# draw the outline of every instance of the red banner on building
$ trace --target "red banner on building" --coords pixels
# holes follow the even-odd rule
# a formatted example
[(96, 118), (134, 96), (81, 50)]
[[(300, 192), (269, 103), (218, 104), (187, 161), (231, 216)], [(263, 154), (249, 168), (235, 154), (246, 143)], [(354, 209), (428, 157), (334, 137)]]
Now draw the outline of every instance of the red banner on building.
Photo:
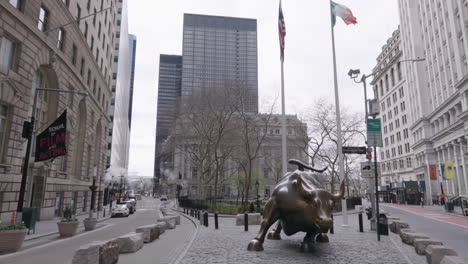
[(430, 179), (433, 180), (437, 180), (437, 166), (432, 164), (430, 166), (429, 164), (430, 174)]
[(46, 130), (39, 134), (36, 138), (35, 158), (35, 162), (49, 160), (57, 157), (66, 155), (66, 129), (67, 111), (65, 110), (58, 119), (53, 122)]

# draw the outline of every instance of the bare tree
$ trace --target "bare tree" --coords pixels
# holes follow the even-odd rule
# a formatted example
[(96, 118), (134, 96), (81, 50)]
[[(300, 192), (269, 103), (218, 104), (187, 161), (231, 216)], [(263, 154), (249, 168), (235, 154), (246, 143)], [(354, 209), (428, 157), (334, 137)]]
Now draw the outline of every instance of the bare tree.
[(230, 156), (233, 148), (229, 141), (235, 131), (234, 125), (232, 121), (233, 116), (237, 109), (236, 105), (230, 99), (226, 87), (203, 89), (200, 91), (194, 91), (186, 101), (182, 102), (174, 131), (171, 138), (173, 142), (171, 145), (180, 152), (188, 155), (192, 166), (198, 169), (199, 174), (197, 180), (202, 185), (199, 189), (198, 198), (202, 199), (206, 198), (206, 190), (205, 186), (214, 184), (214, 197), (218, 197), (218, 186), (226, 168), (226, 162)]
[[(315, 101), (312, 107), (304, 114), (303, 119), (308, 125), (308, 134), (304, 139), (308, 144), (303, 150), (311, 159), (313, 165), (325, 166), (329, 167), (326, 173), (332, 193), (335, 191), (335, 185), (341, 181), (339, 174), (338, 154), (337, 149), (338, 149), (337, 132), (335, 106), (322, 98)], [(360, 114), (354, 113), (346, 109), (341, 109), (342, 142), (343, 146), (350, 145), (356, 145), (360, 140), (361, 134), (364, 130), (364, 122)], [(345, 170), (345, 174), (349, 173), (351, 168), (360, 160), (360, 157), (348, 157), (346, 161)], [(349, 182), (347, 184), (349, 189)]]

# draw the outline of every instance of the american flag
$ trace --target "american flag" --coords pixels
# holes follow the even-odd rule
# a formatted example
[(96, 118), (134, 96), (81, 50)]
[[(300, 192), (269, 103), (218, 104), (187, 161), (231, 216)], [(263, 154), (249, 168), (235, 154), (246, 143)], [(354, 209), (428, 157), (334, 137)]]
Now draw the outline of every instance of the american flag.
[(279, 11), (279, 19), (278, 23), (279, 35), (280, 48), (281, 56), (281, 60), (284, 61), (284, 55), (285, 41), (286, 31), (284, 19), (281, 4), (281, 0), (280, 0)]

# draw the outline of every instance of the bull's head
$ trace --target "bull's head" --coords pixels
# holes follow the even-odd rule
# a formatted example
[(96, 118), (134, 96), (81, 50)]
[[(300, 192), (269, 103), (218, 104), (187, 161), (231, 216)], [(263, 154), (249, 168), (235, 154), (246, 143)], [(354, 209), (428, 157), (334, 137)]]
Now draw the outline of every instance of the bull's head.
[(331, 216), (335, 203), (339, 201), (344, 198), (345, 192), (345, 188), (344, 181), (341, 182), (339, 193), (334, 194), (322, 189), (314, 189), (309, 186), (307, 182), (302, 180), (302, 176), (297, 178), (297, 190), (299, 194), (314, 210), (307, 211), (312, 214), (312, 216), (321, 232), (326, 233), (333, 223)]

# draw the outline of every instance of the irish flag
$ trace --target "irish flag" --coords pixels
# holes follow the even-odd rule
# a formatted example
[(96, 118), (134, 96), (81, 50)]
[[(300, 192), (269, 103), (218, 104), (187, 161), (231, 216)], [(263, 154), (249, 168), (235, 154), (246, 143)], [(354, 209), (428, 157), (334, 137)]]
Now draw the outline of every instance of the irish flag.
[(347, 7), (343, 5), (331, 1), (331, 9), (332, 15), (331, 13), (332, 19), (332, 25), (334, 26), (336, 22), (336, 16), (340, 16), (343, 20), (347, 25), (352, 24), (357, 24), (357, 19), (353, 15), (350, 9)]

